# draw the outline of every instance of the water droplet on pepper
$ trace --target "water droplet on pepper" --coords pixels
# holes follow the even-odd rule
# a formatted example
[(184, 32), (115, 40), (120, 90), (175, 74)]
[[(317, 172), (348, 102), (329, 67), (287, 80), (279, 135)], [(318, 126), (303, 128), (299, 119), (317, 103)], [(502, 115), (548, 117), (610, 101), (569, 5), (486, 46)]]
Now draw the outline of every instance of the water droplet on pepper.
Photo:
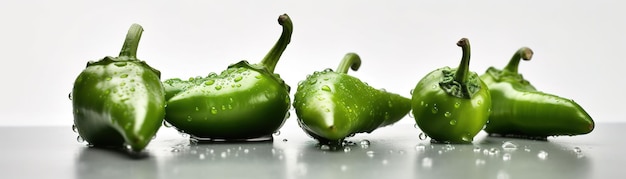
[(435, 105), (433, 108), (432, 106), (431, 112), (434, 114), (438, 113), (438, 109)]
[(114, 65), (120, 67), (126, 66), (128, 64), (125, 62), (115, 62)]
[(208, 86), (212, 85), (216, 82), (213, 80), (209, 80), (204, 83), (204, 84)]
[(169, 128), (173, 126), (168, 122), (166, 121), (163, 121), (162, 125), (165, 127)]
[(325, 85), (320, 88), (324, 91), (326, 91), (330, 92), (331, 90), (329, 86)]
[(428, 134), (427, 136), (426, 134), (422, 132), (422, 133), (419, 134), (418, 137), (420, 140), (426, 140), (428, 138)]

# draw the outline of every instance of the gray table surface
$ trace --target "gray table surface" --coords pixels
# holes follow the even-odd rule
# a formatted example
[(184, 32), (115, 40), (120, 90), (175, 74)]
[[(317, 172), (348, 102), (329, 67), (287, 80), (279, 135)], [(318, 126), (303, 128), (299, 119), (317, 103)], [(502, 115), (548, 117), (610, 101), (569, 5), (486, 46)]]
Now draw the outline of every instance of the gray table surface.
[[(407, 123), (382, 128), (370, 134), (360, 134), (348, 139), (354, 144), (334, 150), (319, 146), (315, 141), (304, 134), (292, 121), (288, 121), (273, 142), (257, 143), (194, 144), (171, 128), (163, 127), (144, 153), (144, 157), (134, 158), (120, 152), (87, 147), (85, 143), (78, 143), (70, 126), (10, 127), (0, 127), (0, 139), (3, 143), (0, 149), (0, 178), (270, 178), (497, 178), (501, 179), (524, 178), (613, 178), (625, 174), (626, 156), (623, 151), (626, 147), (626, 141), (622, 138), (626, 133), (626, 123), (599, 123), (591, 134), (579, 136), (552, 137), (545, 141), (490, 137), (481, 132), (475, 139), (474, 144), (462, 145), (430, 144), (429, 140), (419, 140), (420, 130)], [(369, 141), (369, 145), (363, 145), (365, 140)]]

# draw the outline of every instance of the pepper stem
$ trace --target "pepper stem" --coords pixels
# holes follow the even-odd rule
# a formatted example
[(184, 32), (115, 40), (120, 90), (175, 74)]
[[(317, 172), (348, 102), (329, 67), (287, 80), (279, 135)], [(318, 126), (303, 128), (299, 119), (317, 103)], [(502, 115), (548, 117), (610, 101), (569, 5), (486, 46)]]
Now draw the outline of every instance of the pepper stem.
[(276, 65), (287, 46), (290, 42), (293, 30), (293, 26), (292, 22), (290, 18), (287, 14), (279, 15), (278, 23), (282, 26), (283, 30), (281, 35), (279, 39), (270, 51), (266, 55), (261, 62), (261, 65), (265, 66), (270, 73), (273, 73)]
[(533, 52), (530, 48), (526, 47), (521, 47), (521, 48), (516, 51), (516, 52), (511, 58), (509, 62), (504, 69), (506, 71), (517, 74), (518, 72), (518, 68), (520, 60), (521, 59), (528, 61), (531, 59), (534, 53)]
[(339, 65), (336, 70), (337, 73), (340, 73), (347, 74), (347, 73), (349, 69), (350, 68), (355, 71), (357, 71), (359, 68), (361, 64), (361, 60), (359, 56), (355, 53), (347, 53)]
[(454, 79), (458, 82), (462, 84), (463, 84), (468, 81), (469, 72), (470, 52), (470, 44), (468, 39), (466, 38), (462, 38), (457, 42), (457, 46), (461, 47), (462, 49), (462, 59), (458, 68), (457, 69)]
[(139, 42), (142, 34), (143, 30), (142, 26), (138, 24), (132, 24), (128, 31), (127, 35), (122, 48), (119, 54), (120, 57), (130, 57), (130, 59), (135, 59)]

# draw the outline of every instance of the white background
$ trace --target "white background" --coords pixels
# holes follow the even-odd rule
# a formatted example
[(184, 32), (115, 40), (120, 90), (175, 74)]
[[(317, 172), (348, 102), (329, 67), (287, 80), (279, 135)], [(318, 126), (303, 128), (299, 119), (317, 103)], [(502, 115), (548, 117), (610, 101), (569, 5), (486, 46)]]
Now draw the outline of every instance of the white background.
[[(626, 4), (622, 1), (573, 1), (567, 0), (549, 1), (537, 0), (515, 1), (367, 1), (358, 0), (290, 1), (284, 0), (262, 1), (222, 1), (180, 0), (142, 1), (112, 0), (99, 2), (59, 0), (2, 0), (0, 4), (0, 60), (1, 93), (0, 106), (0, 125), (72, 125), (71, 101), (67, 98), (76, 76), (83, 70), (87, 61), (100, 59), (105, 56), (117, 56), (129, 26), (133, 23), (140, 23), (145, 29), (138, 51), (138, 57), (161, 71), (163, 79), (177, 77), (186, 78), (224, 70), (227, 65), (244, 59), (258, 63), (279, 37), (281, 29), (276, 20), (279, 14), (288, 13), (294, 22), (293, 39), (275, 69), (292, 88), (309, 73), (329, 67), (334, 69), (346, 52), (357, 52), (364, 61), (359, 71), (350, 73), (373, 86), (410, 97), (409, 92), (426, 73), (444, 66), (457, 67), (462, 51), (454, 43), (463, 36), (469, 38), (472, 46), (471, 70), (482, 74), (490, 66), (503, 67), (518, 47), (527, 46), (535, 51), (534, 60), (520, 64), (520, 72), (540, 90), (573, 99), (586, 109), (596, 122), (609, 122), (624, 121), (622, 117), (626, 88), (621, 74), (626, 46)], [(408, 117), (400, 122), (413, 123)]]

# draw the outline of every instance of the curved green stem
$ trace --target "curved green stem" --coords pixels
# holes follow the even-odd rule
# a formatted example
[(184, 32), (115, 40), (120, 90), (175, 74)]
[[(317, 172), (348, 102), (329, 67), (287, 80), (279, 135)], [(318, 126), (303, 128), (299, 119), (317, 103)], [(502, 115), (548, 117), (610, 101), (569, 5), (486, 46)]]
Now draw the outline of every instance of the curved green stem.
[(339, 65), (336, 70), (337, 73), (340, 73), (347, 74), (347, 73), (349, 69), (350, 68), (355, 71), (357, 71), (359, 68), (361, 64), (361, 60), (359, 56), (355, 53), (347, 53)]
[(121, 50), (119, 54), (120, 57), (124, 56), (125, 57), (130, 57), (131, 59), (135, 59), (139, 42), (142, 34), (143, 30), (142, 26), (138, 24), (132, 24), (128, 31), (125, 41)]
[(516, 52), (512, 57), (509, 62), (504, 69), (506, 71), (517, 74), (518, 72), (518, 68), (520, 60), (521, 59), (528, 61), (532, 58), (533, 54), (533, 52), (530, 48), (526, 47), (521, 47), (521, 48), (516, 51)]
[(261, 62), (261, 65), (265, 66), (269, 72), (273, 73), (276, 65), (287, 46), (290, 42), (293, 29), (293, 25), (291, 20), (287, 14), (284, 14), (279, 16), (278, 20), (279, 24), (283, 27), (282, 33), (279, 39), (274, 46), (263, 59)]
[(469, 72), (470, 52), (470, 44), (468, 39), (466, 38), (462, 38), (457, 42), (457, 46), (461, 47), (462, 49), (462, 59), (458, 68), (457, 69), (454, 79), (458, 82), (462, 84), (463, 84), (468, 80)]

